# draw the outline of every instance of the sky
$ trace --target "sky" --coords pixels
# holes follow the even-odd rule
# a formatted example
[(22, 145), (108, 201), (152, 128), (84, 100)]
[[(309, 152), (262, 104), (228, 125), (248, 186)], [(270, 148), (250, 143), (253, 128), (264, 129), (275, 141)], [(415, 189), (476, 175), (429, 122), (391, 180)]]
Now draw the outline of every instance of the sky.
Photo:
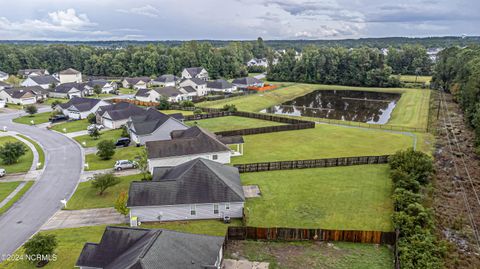
[(205, 39), (226, 40), (239, 40), (254, 39), (260, 36), (266, 39), (337, 39), (396, 36), (418, 37), (454, 35), (480, 35), (480, 0), (371, 0), (367, 1), (347, 0), (154, 0), (0, 0), (0, 40), (181, 40)]

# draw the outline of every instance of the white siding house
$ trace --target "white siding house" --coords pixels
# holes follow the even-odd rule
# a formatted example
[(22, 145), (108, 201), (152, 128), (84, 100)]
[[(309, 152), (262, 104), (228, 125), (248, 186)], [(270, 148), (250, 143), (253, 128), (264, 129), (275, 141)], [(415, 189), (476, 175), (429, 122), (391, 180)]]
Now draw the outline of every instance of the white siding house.
[(59, 79), (61, 84), (65, 83), (69, 83), (73, 82), (80, 83), (82, 82), (82, 73), (72, 68), (70, 68), (59, 72)]
[(179, 84), (180, 87), (185, 87), (189, 86), (193, 88), (194, 88), (197, 93), (197, 96), (203, 96), (208, 94), (207, 83), (207, 82), (201, 79), (195, 78), (191, 79), (186, 79), (182, 80)]
[(224, 151), (214, 152), (210, 152), (195, 154), (186, 155), (180, 156), (176, 156), (161, 158), (153, 158), (148, 160), (149, 170), (152, 174), (154, 167), (170, 166), (174, 166), (179, 165), (197, 158), (202, 158), (214, 161), (219, 163), (226, 164), (230, 163), (232, 154), (230, 150), (226, 150)]
[(182, 72), (181, 77), (184, 79), (188, 79), (197, 78), (202, 80), (207, 81), (209, 76), (208, 73), (208, 71), (202, 67), (192, 67), (190, 68), (185, 68)]

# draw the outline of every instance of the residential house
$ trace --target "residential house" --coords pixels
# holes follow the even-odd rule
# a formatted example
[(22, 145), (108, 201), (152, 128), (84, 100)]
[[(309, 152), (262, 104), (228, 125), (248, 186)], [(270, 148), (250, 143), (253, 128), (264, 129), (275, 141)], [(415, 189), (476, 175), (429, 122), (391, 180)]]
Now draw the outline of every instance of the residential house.
[(68, 68), (68, 69), (60, 71), (59, 74), (59, 79), (61, 84), (65, 83), (69, 83), (73, 82), (80, 83), (82, 82), (82, 73), (72, 68)]
[(49, 96), (53, 98), (63, 98), (70, 99), (74, 97), (82, 97), (89, 96), (93, 94), (93, 88), (88, 86), (86, 83), (68, 82), (70, 83), (64, 83), (59, 85), (52, 91), (50, 91)]
[(9, 76), (8, 73), (1, 71), (0, 72), (0, 82), (3, 81), (7, 80)]
[(152, 181), (135, 181), (130, 184), (127, 206), (130, 210), (130, 217), (142, 222), (211, 219), (221, 219), (225, 217), (236, 218), (242, 218), (245, 199), (239, 173), (237, 168), (200, 157), (173, 167), (154, 167), (152, 175)]
[(170, 135), (171, 140), (152, 141), (146, 142), (146, 146), (148, 155), (149, 171), (152, 172), (154, 167), (173, 166), (195, 159), (199, 157), (209, 159), (221, 163), (230, 163), (232, 152), (230, 148), (219, 140), (215, 135), (197, 126), (193, 126), (185, 130), (172, 131)]
[(121, 128), (122, 126), (127, 124), (127, 122), (131, 116), (140, 115), (145, 113), (145, 109), (142, 108), (130, 103), (124, 102), (120, 102), (118, 103), (106, 106), (101, 106), (96, 113), (97, 119), (97, 123), (105, 126), (106, 128), (115, 129)]
[(147, 102), (159, 102), (163, 97), (170, 102), (180, 102), (186, 100), (191, 100), (193, 96), (197, 96), (197, 92), (191, 87), (181, 88), (177, 88), (172, 86), (163, 87), (150, 89), (139, 89), (135, 95), (135, 99), (140, 101)]
[(156, 86), (165, 87), (171, 86), (174, 87), (180, 79), (180, 78), (174, 75), (168, 74), (166, 74), (161, 76), (151, 81), (152, 86)]
[(9, 84), (3, 81), (0, 81), (0, 90), (7, 89), (5, 88), (10, 88), (13, 87)]
[(66, 103), (59, 104), (54, 108), (59, 111), (60, 111), (71, 119), (85, 119), (90, 114), (95, 114), (100, 107), (109, 105), (111, 104), (100, 99), (77, 97), (75, 96)]
[(44, 89), (38, 86), (29, 86), (31, 87), (8, 88), (4, 89), (0, 91), (0, 99), (6, 100), (6, 103), (25, 105), (34, 104), (39, 100), (43, 99), (45, 94)]
[(209, 77), (207, 70), (202, 67), (193, 67), (189, 68), (184, 68), (181, 75), (182, 79), (188, 79), (197, 78), (202, 80), (207, 81)]
[(207, 87), (207, 81), (204, 80), (199, 78), (193, 78), (189, 79), (182, 79), (184, 80), (180, 81), (179, 86), (182, 87), (190, 86), (196, 90), (197, 96), (202, 96), (207, 95), (208, 92)]
[(145, 89), (150, 85), (151, 79), (148, 77), (138, 77), (128, 78), (129, 77), (122, 79), (122, 84), (123, 88), (128, 88), (132, 87), (134, 89)]
[(106, 80), (102, 79), (97, 79), (99, 80), (92, 80), (88, 81), (87, 86), (94, 92), (95, 85), (96, 86), (100, 87), (102, 93), (106, 94), (115, 92), (117, 86), (115, 82), (110, 82)]
[(247, 62), (247, 66), (250, 67), (256, 66), (260, 67), (264, 67), (267, 68), (268, 66), (268, 62), (266, 58), (253, 58)]
[(232, 82), (236, 87), (241, 89), (245, 89), (249, 87), (262, 87), (264, 86), (264, 82), (256, 78), (252, 77), (244, 77), (242, 78), (238, 78), (233, 80)]
[(138, 145), (143, 145), (150, 141), (154, 141), (167, 140), (171, 139), (171, 135), (172, 131), (189, 129), (178, 117), (167, 115), (154, 108), (148, 108), (143, 114), (131, 116), (127, 122), (128, 131), (132, 140)]
[(231, 83), (223, 79), (218, 79), (216, 80), (207, 82), (207, 90), (210, 92), (223, 92), (230, 93), (237, 90), (237, 87)]
[(45, 69), (22, 69), (18, 71), (18, 76), (24, 78), (32, 76), (43, 76), (51, 74)]
[(223, 255), (224, 237), (192, 234), (162, 229), (148, 229), (107, 226), (99, 243), (86, 243), (83, 248), (74, 266), (83, 269), (161, 269), (198, 269), (215, 268), (220, 269), (223, 261)]
[(57, 79), (50, 75), (43, 75), (39, 76), (30, 76), (25, 79), (21, 84), (21, 86), (27, 87), (32, 86), (39, 86), (43, 88), (44, 89), (50, 89), (52, 85), (58, 85), (59, 81)]

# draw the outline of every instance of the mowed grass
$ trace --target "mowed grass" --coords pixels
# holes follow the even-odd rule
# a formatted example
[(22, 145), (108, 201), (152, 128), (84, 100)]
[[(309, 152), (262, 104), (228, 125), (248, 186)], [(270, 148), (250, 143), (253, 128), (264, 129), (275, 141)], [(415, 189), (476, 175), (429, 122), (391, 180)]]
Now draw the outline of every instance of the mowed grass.
[(393, 212), (393, 207), (391, 198), (392, 190), (392, 183), (389, 177), (389, 169), (387, 165), (362, 165), (357, 166), (305, 169), (265, 172), (247, 173), (241, 175), (242, 185), (258, 185), (261, 192), (261, 198), (249, 198), (246, 202), (247, 225), (261, 227), (321, 228), (326, 229), (392, 231), (391, 216)]
[(225, 258), (239, 259), (239, 257), (252, 261), (264, 262), (268, 262), (270, 269), (284, 268), (293, 269), (316, 268), (355, 269), (378, 269), (393, 268), (393, 252), (386, 246), (381, 246), (369, 244), (364, 244), (340, 242), (332, 242), (328, 244), (324, 242), (266, 242), (245, 240), (247, 241), (232, 241), (226, 249)]
[(245, 136), (244, 155), (232, 158), (232, 162), (236, 164), (243, 163), (249, 163), (273, 161), (294, 160), (315, 159), (339, 157), (364, 156), (392, 154), (399, 150), (413, 146), (413, 138), (403, 134), (383, 131), (372, 129), (361, 129), (349, 127), (324, 124), (317, 124), (316, 128)]
[(36, 168), (38, 169), (36, 170), (42, 169), (45, 163), (45, 154), (41, 146), (36, 142), (28, 137), (21, 134), (16, 134), (20, 137), (28, 141), (33, 144), (35, 148), (38, 153), (39, 156), (38, 161), (42, 164)]
[(430, 76), (424, 76), (406, 75), (401, 75), (400, 77), (400, 81), (404, 82), (413, 83), (428, 83), (431, 81), (432, 77)]
[(18, 159), (17, 163), (11, 164), (12, 165), (7, 165), (2, 163), (0, 164), (0, 168), (4, 168), (6, 170), (7, 174), (18, 173), (27, 172), (31, 168), (33, 160), (33, 153), (31, 149), (26, 145), (22, 142), (14, 137), (10, 136), (6, 136), (4, 137), (0, 137), (0, 146), (2, 146), (7, 143), (10, 142), (14, 143), (15, 142), (20, 142), (25, 145), (26, 149), (26, 153)]
[(122, 133), (122, 129), (117, 129), (113, 130), (110, 130), (102, 132), (100, 138), (96, 139), (92, 138), (89, 134), (75, 137), (73, 138), (83, 146), (81, 147), (96, 147), (99, 142), (103, 140), (111, 140), (115, 142), (120, 138)]
[[(51, 234), (55, 235), (58, 241), (58, 246), (56, 252), (58, 259), (49, 263), (43, 268), (50, 269), (73, 269), (76, 261), (80, 254), (85, 243), (90, 242), (99, 243), (106, 226), (101, 224), (100, 226), (95, 226), (76, 228), (62, 229), (39, 232), (43, 234)], [(171, 222), (160, 224), (156, 224), (142, 225), (143, 228), (159, 228), (175, 230), (190, 233), (204, 234), (216, 236), (224, 236), (229, 225), (239, 226), (241, 221), (233, 220), (231, 224), (227, 225), (218, 220), (198, 220), (200, 221), (182, 222)], [(0, 264), (0, 268), (9, 269), (32, 269), (36, 267), (26, 261), (5, 261)], [(23, 248), (21, 248), (14, 253), (17, 255), (23, 255)]]
[(212, 132), (226, 131), (231, 130), (236, 130), (250, 128), (254, 128), (272, 126), (285, 125), (282, 123), (276, 122), (258, 119), (234, 116), (228, 116), (226, 117), (222, 117), (206, 119), (194, 121), (190, 121), (184, 122), (189, 126), (198, 126), (206, 129)]
[(389, 121), (387, 124), (390, 125), (417, 128), (426, 128), (428, 115), (430, 90), (422, 89), (394, 88), (378, 88), (358, 87), (331, 85), (293, 83), (272, 91), (244, 96), (220, 100), (203, 102), (196, 105), (203, 107), (221, 108), (226, 104), (232, 104), (236, 106), (238, 110), (254, 112), (258, 112), (264, 109), (296, 98), (317, 90), (347, 90), (398, 93), (402, 94), (402, 96), (393, 112)]
[(184, 116), (189, 115), (193, 115), (193, 111), (177, 110), (160, 110), (160, 112), (161, 112), (168, 115), (179, 113), (183, 114)]
[(22, 198), (25, 193), (32, 187), (35, 182), (33, 181), (28, 181), (18, 193), (8, 202), (2, 207), (0, 209), (0, 215), (7, 211), (10, 207), (14, 205), (18, 200)]
[(0, 202), (2, 202), (10, 193), (16, 189), (21, 182), (17, 181), (18, 182), (1, 182), (0, 180)]
[(38, 114), (24, 116), (13, 119), (13, 122), (30, 125), (32, 120), (34, 121), (34, 124), (40, 124), (48, 122), (51, 115), (51, 112), (46, 112), (42, 113), (36, 113)]
[(95, 154), (87, 154), (85, 157), (85, 161), (90, 166), (84, 170), (88, 170), (87, 171), (113, 168), (114, 164), (117, 160), (134, 160), (138, 156), (139, 156), (143, 148), (144, 147), (140, 147), (131, 146), (127, 147), (117, 148), (113, 157), (109, 160), (102, 160)]
[(92, 187), (92, 181), (80, 182), (74, 194), (68, 202), (67, 205), (67, 209), (70, 210), (97, 208), (113, 207), (116, 200), (119, 194), (124, 191), (128, 193), (129, 186), (132, 181), (138, 181), (142, 179), (142, 175), (132, 175), (128, 176), (120, 177), (120, 183), (107, 189), (103, 195), (98, 195), (98, 191)]
[(85, 119), (81, 119), (83, 120), (77, 120), (69, 121), (62, 123), (54, 125), (53, 125), (51, 129), (59, 132), (64, 133), (64, 127), (66, 130), (65, 134), (66, 133), (70, 133), (74, 132), (83, 131), (87, 129), (87, 127), (91, 124)]
[(62, 103), (65, 103), (69, 101), (69, 99), (61, 98), (48, 98), (44, 103), (44, 104), (51, 105), (53, 102), (58, 101)]

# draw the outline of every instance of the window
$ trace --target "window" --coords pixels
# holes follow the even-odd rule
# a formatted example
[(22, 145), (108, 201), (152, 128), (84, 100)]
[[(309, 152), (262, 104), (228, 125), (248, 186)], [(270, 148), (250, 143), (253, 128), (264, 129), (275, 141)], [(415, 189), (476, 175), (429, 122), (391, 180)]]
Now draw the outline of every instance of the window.
[(196, 205), (191, 205), (191, 210), (190, 211), (191, 215), (196, 215)]
[(212, 160), (217, 160), (218, 158), (218, 154), (217, 156), (216, 154), (212, 156)]
[(225, 205), (225, 210), (230, 210), (230, 205), (231, 204), (227, 203)]
[(219, 212), (219, 205), (218, 204), (214, 204), (213, 207), (214, 214), (218, 214)]

